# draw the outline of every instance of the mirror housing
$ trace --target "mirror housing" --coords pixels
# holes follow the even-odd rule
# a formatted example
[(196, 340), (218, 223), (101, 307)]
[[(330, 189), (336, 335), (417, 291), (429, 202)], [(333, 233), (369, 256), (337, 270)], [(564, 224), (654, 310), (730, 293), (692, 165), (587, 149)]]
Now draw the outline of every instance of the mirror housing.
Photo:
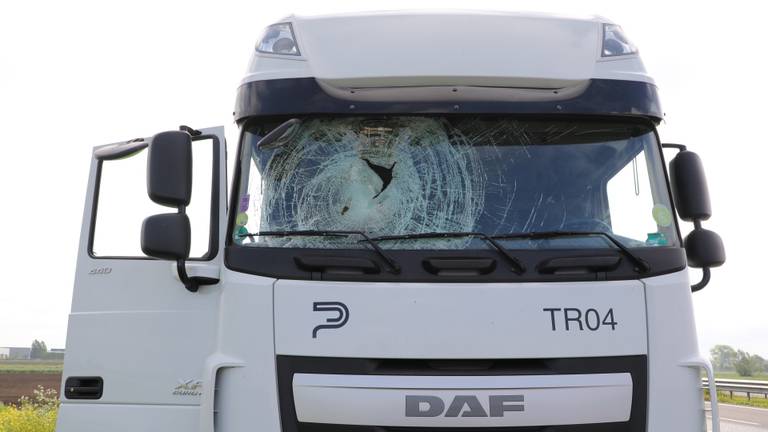
[(186, 214), (178, 213), (171, 213), (167, 214), (159, 214), (148, 217), (143, 221), (141, 233), (141, 248), (145, 255), (165, 260), (184, 260), (188, 258), (190, 253), (191, 239), (191, 231), (189, 218)]
[(669, 165), (669, 171), (673, 197), (680, 218), (689, 222), (696, 220), (708, 220), (711, 216), (711, 206), (708, 188), (703, 166), (700, 157), (694, 152), (682, 150), (672, 159)]
[(186, 126), (181, 126), (179, 131), (170, 131), (157, 134), (153, 137), (149, 146), (147, 162), (147, 192), (151, 200), (161, 205), (177, 208), (177, 213), (159, 214), (146, 218), (142, 224), (141, 239), (142, 251), (147, 255), (159, 259), (175, 261), (179, 278), (189, 292), (197, 292), (200, 285), (210, 285), (218, 283), (218, 279), (188, 275), (186, 268), (186, 261), (189, 257), (191, 246), (191, 230), (189, 218), (186, 214), (186, 208), (191, 201), (192, 185), (192, 136), (201, 136), (200, 132)]
[(190, 204), (192, 187), (192, 156), (191, 137), (187, 132), (179, 131), (169, 131), (155, 135), (150, 146), (147, 161), (147, 191), (150, 199), (158, 204), (171, 207), (185, 207)]
[(695, 153), (687, 150), (685, 145), (677, 144), (661, 144), (665, 148), (675, 148), (680, 150), (670, 162), (669, 171), (672, 193), (677, 212), (681, 219), (694, 223), (694, 230), (685, 237), (684, 242), (688, 265), (694, 268), (701, 268), (703, 272), (702, 280), (691, 286), (693, 292), (700, 290), (710, 282), (710, 268), (722, 265), (726, 260), (724, 247), (722, 239), (717, 233), (702, 228), (701, 221), (711, 218), (711, 205), (707, 183), (702, 162), (699, 156)]
[(701, 228), (693, 230), (685, 239), (684, 243), (689, 266), (695, 268), (707, 268), (720, 266), (726, 261), (724, 246), (721, 237), (715, 232)]

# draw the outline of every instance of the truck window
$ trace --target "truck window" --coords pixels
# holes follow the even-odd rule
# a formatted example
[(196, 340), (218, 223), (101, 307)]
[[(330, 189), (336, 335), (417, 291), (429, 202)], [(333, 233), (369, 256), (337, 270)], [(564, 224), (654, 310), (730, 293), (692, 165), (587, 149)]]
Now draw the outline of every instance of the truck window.
[[(147, 195), (146, 184), (147, 151), (142, 151), (126, 158), (101, 162), (93, 232), (91, 239), (91, 255), (98, 258), (112, 257), (133, 258), (145, 258), (141, 249), (140, 238), (142, 222), (149, 215), (160, 213), (174, 213), (175, 209), (161, 206), (151, 201)], [(191, 222), (191, 245), (190, 258), (204, 258), (209, 253), (213, 162), (213, 141), (209, 139), (193, 141), (193, 182), (192, 199), (186, 210)]]
[[(643, 150), (629, 162), (614, 176), (607, 182), (607, 195), (611, 218), (612, 233), (639, 241), (649, 241), (653, 242), (659, 228), (653, 218), (663, 217), (661, 206), (654, 208), (654, 201), (646, 161), (646, 154)], [(671, 212), (667, 219), (671, 224)], [(660, 218), (659, 222), (666, 222)], [(659, 237), (658, 241), (662, 241)]]
[[(258, 141), (282, 122), (252, 122), (245, 131), (237, 215), (232, 240), (245, 247), (362, 248), (357, 238), (332, 237), (271, 236), (267, 233), (303, 230), (342, 230), (365, 231), (370, 237), (439, 232), (480, 232), (490, 235), (550, 231), (597, 231), (616, 234), (627, 247), (672, 246), (678, 242), (655, 136), (649, 126), (641, 124), (592, 121), (522, 120), (490, 116), (395, 116), (371, 117), (305, 118), (295, 129), (279, 140), (259, 146)], [(434, 238), (418, 240), (385, 241), (380, 246), (391, 249), (455, 249), (484, 248), (488, 246), (475, 238)], [(509, 248), (610, 247), (609, 243), (598, 237), (552, 239), (545, 241), (504, 241)], [(636, 171), (639, 193), (633, 186)]]

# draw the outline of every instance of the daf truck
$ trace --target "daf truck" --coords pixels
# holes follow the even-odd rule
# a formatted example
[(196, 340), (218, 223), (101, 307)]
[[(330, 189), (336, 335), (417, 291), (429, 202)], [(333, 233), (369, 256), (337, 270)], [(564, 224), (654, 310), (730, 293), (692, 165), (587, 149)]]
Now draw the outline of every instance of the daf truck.
[[(662, 144), (656, 128), (664, 117), (656, 87), (633, 44), (618, 25), (606, 19), (490, 12), (386, 12), (312, 17), (290, 16), (268, 27), (255, 45), (246, 75), (237, 90), (234, 118), (239, 130), (231, 188), (227, 188), (227, 153), (223, 128), (184, 127), (93, 149), (68, 333), (58, 432), (148, 431), (267, 432), (523, 431), (528, 432), (689, 432), (706, 430), (701, 375), (714, 385), (711, 366), (699, 352), (691, 296), (709, 282), (710, 269), (726, 261), (721, 237), (701, 226), (712, 214), (701, 159), (681, 144)], [(712, 429), (719, 429), (716, 393), (711, 391)], [(680, 221), (693, 223), (683, 237)]]

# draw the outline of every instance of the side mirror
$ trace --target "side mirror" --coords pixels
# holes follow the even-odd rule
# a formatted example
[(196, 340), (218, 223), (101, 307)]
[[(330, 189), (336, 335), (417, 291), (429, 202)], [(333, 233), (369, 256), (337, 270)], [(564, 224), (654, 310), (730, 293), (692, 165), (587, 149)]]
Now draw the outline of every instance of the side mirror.
[(669, 164), (669, 169), (673, 197), (679, 216), (684, 220), (690, 222), (696, 220), (708, 220), (711, 216), (711, 206), (706, 178), (700, 157), (694, 152), (683, 150), (678, 153)]
[(147, 192), (152, 201), (165, 206), (180, 208), (186, 207), (190, 203), (192, 187), (192, 156), (191, 137), (188, 133), (180, 131), (169, 131), (155, 135), (149, 147), (147, 163)]
[(691, 267), (698, 268), (704, 268), (717, 267), (723, 264), (726, 260), (724, 246), (721, 237), (715, 232), (701, 228), (693, 230), (685, 239), (684, 242), (688, 263)]
[(141, 250), (147, 255), (159, 259), (176, 261), (179, 278), (190, 292), (196, 292), (201, 284), (214, 283), (203, 278), (189, 277), (186, 271), (185, 261), (189, 258), (191, 243), (191, 231), (189, 217), (184, 213), (191, 200), (192, 184), (192, 139), (190, 133), (184, 130), (164, 132), (154, 136), (149, 146), (147, 164), (147, 191), (151, 200), (161, 205), (177, 208), (177, 213), (160, 214), (151, 216), (144, 220), (141, 233)]
[(672, 193), (677, 212), (682, 220), (694, 223), (694, 230), (683, 240), (689, 266), (695, 268), (702, 268), (703, 272), (702, 280), (691, 287), (694, 292), (704, 288), (710, 281), (710, 268), (722, 265), (726, 259), (724, 246), (721, 238), (717, 233), (702, 228), (701, 221), (710, 219), (712, 213), (710, 200), (706, 178), (700, 157), (695, 153), (687, 150), (685, 146), (678, 144), (662, 144), (666, 148), (675, 148), (681, 151), (670, 161), (669, 170)]
[(160, 214), (151, 216), (145, 219), (142, 225), (141, 236), (141, 246), (142, 250), (146, 255), (165, 260), (184, 260), (189, 257), (191, 240), (191, 234), (189, 218), (186, 214), (176, 213)]

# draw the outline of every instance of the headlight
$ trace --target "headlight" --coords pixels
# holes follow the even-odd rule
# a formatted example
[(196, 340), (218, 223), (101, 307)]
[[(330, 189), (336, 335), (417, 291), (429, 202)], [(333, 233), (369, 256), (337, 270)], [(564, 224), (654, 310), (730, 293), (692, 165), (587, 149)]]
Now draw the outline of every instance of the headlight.
[(282, 23), (269, 26), (265, 32), (257, 47), (257, 51), (271, 54), (299, 56), (300, 52), (290, 23)]
[(603, 24), (603, 42), (602, 57), (608, 57), (635, 54), (639, 51), (637, 48), (626, 36), (620, 26), (613, 24)]

